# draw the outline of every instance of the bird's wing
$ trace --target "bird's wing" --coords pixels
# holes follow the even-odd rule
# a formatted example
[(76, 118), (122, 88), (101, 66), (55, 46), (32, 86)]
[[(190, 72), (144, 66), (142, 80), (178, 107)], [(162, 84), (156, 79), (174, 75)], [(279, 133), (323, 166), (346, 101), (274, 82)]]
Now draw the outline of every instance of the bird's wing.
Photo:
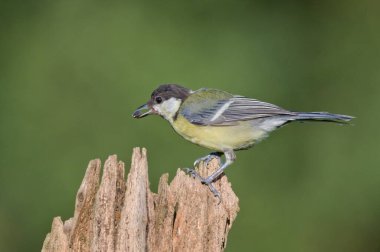
[(182, 111), (182, 115), (189, 121), (194, 124), (201, 125), (209, 125), (222, 126), (235, 125), (239, 121), (245, 121), (257, 119), (282, 115), (294, 115), (294, 113), (281, 108), (275, 105), (257, 100), (241, 96), (233, 96), (227, 99), (216, 100), (205, 106), (197, 111)]

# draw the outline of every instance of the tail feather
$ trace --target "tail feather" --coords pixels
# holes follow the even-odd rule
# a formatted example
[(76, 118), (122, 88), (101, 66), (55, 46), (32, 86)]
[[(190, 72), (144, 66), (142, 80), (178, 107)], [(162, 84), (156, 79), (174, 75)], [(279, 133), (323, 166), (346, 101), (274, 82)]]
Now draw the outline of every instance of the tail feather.
[(323, 121), (341, 123), (347, 123), (354, 118), (354, 117), (346, 115), (336, 114), (334, 114), (326, 112), (297, 112), (295, 118), (295, 120), (310, 120)]

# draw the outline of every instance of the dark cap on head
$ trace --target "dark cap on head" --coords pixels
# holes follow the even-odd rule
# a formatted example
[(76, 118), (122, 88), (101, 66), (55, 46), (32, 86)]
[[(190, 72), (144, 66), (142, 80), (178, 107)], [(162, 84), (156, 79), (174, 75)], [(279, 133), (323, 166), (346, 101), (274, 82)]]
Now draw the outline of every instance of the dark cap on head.
[(159, 96), (163, 98), (165, 100), (172, 98), (172, 97), (183, 100), (187, 98), (190, 94), (190, 92), (191, 90), (176, 84), (162, 84), (164, 85), (160, 85), (156, 90), (154, 90), (151, 96), (152, 100)]
[(141, 118), (146, 116), (150, 114), (157, 114), (157, 111), (152, 107), (156, 104), (159, 104), (171, 98), (174, 98), (179, 99), (183, 101), (190, 95), (191, 91), (191, 90), (176, 84), (163, 84), (158, 87), (151, 95), (151, 99), (145, 104), (136, 109), (132, 116), (135, 118)]

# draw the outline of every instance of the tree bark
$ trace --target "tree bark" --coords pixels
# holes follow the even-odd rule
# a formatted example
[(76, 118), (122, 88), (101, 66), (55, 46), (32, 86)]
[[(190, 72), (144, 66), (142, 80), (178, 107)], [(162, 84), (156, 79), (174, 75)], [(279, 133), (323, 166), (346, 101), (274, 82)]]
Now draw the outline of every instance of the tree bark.
[[(226, 247), (228, 234), (239, 210), (238, 199), (232, 190), (226, 176), (222, 176), (214, 185), (221, 194), (222, 200), (219, 205), (219, 200), (213, 196), (208, 187), (178, 169), (176, 175), (170, 184), (168, 184), (168, 174), (162, 175), (159, 182), (158, 193), (152, 193), (149, 188), (147, 155), (145, 149), (134, 148), (131, 166), (126, 183), (125, 178), (124, 163), (117, 160), (116, 155), (110, 156), (105, 163), (101, 180), (100, 182), (101, 164), (99, 159), (90, 161), (83, 180), (76, 197), (74, 216), (64, 222), (58, 216), (53, 219), (51, 232), (46, 236), (43, 246), (42, 251), (164, 251), (223, 251)], [(204, 177), (210, 174), (218, 168), (218, 160), (214, 159), (206, 167), (202, 162), (199, 167), (199, 173)]]

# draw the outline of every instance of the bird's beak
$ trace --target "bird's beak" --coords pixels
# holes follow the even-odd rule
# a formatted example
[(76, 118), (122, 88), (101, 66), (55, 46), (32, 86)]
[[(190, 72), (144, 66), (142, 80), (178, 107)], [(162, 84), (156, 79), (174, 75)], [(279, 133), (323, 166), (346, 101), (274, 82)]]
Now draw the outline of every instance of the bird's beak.
[(147, 105), (149, 104), (145, 104), (137, 108), (135, 112), (134, 112), (132, 116), (135, 118), (142, 118), (148, 115), (153, 113), (153, 110)]

